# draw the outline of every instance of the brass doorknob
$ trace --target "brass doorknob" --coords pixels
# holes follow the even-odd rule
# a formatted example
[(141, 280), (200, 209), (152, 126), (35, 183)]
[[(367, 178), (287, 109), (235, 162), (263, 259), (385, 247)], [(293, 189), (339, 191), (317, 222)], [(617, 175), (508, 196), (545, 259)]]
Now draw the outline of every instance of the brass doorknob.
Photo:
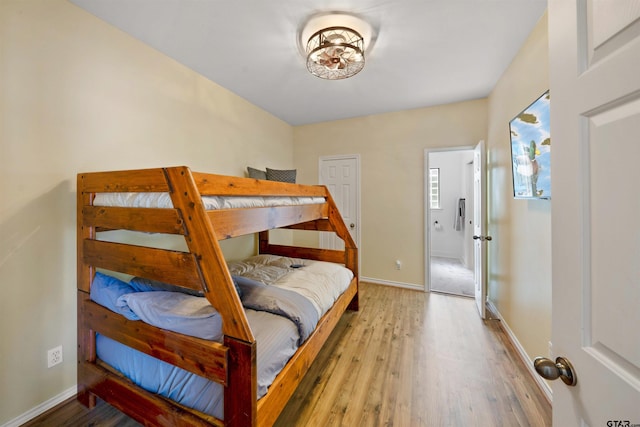
[(566, 384), (570, 386), (575, 386), (577, 382), (577, 378), (575, 375), (573, 367), (569, 361), (569, 360), (563, 357), (557, 357), (555, 362), (547, 358), (541, 357), (534, 358), (533, 364), (536, 371), (540, 376), (548, 380), (554, 380), (559, 378)]

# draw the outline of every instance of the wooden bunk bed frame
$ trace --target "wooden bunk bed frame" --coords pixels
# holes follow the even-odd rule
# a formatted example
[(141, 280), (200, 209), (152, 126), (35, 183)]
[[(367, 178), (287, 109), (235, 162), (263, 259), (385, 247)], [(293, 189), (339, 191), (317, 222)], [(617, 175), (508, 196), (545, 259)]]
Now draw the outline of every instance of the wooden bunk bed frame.
[[(145, 425), (182, 426), (216, 425), (221, 426), (268, 426), (274, 423), (343, 313), (347, 309), (358, 310), (358, 251), (326, 187), (292, 184), (193, 172), (187, 166), (150, 169), (78, 174), (77, 188), (78, 322), (78, 400), (88, 407), (94, 407), (97, 396)], [(299, 348), (273, 382), (265, 396), (257, 401), (256, 343), (231, 277), (218, 241), (259, 232), (259, 253), (278, 255), (341, 263), (355, 273), (349, 287), (321, 319), (312, 335)], [(224, 338), (222, 343), (200, 339), (161, 329), (139, 321), (131, 321), (91, 301), (89, 295), (96, 267), (161, 281), (204, 292), (206, 298), (222, 317)], [(96, 358), (96, 332), (121, 343), (186, 370), (224, 385), (224, 421), (180, 405), (158, 395), (143, 390)], [(205, 210), (201, 196), (317, 196), (326, 198), (325, 204), (239, 209)], [(344, 251), (281, 246), (269, 243), (269, 229), (286, 228), (335, 232), (345, 243)], [(175, 251), (96, 240), (97, 231), (126, 230), (183, 235), (189, 252)], [(106, 192), (165, 192), (170, 194), (173, 209), (92, 206), (95, 194)]]

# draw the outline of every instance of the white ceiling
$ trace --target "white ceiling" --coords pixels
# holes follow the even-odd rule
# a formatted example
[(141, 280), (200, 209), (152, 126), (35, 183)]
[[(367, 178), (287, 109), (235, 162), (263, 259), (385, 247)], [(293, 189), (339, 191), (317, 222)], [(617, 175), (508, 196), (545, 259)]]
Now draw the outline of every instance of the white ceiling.
[[(436, 105), (486, 97), (490, 92), (546, 9), (546, 0), (315, 0), (69, 0), (77, 5), (292, 125), (298, 125)], [(338, 81), (323, 80), (308, 73), (299, 47), (298, 34), (309, 17), (329, 11), (347, 12), (366, 19), (378, 33), (375, 40), (367, 51), (365, 69), (354, 77)]]

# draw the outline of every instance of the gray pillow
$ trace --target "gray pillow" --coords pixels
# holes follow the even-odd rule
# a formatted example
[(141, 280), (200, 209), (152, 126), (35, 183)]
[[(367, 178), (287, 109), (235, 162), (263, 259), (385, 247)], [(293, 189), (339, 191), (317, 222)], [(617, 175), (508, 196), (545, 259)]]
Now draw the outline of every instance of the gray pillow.
[(261, 170), (250, 167), (247, 167), (247, 170), (249, 178), (251, 178), (265, 180), (267, 179), (267, 175), (266, 171)]
[(278, 170), (266, 168), (266, 179), (272, 181), (276, 181), (292, 183), (296, 183), (296, 175), (297, 169), (289, 170)]

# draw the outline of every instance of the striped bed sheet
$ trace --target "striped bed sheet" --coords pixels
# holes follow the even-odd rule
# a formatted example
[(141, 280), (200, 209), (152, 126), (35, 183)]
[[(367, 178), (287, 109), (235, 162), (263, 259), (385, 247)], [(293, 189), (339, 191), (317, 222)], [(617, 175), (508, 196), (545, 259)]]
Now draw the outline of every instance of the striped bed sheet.
[[(304, 197), (256, 196), (203, 196), (202, 199), (206, 210), (268, 207), (285, 206), (292, 206), (314, 204), (322, 204), (326, 202), (325, 197)], [(97, 193), (93, 202), (93, 206), (120, 207), (157, 208), (174, 208), (169, 194), (160, 192), (144, 192), (140, 193), (130, 192), (115, 192), (113, 193)]]

